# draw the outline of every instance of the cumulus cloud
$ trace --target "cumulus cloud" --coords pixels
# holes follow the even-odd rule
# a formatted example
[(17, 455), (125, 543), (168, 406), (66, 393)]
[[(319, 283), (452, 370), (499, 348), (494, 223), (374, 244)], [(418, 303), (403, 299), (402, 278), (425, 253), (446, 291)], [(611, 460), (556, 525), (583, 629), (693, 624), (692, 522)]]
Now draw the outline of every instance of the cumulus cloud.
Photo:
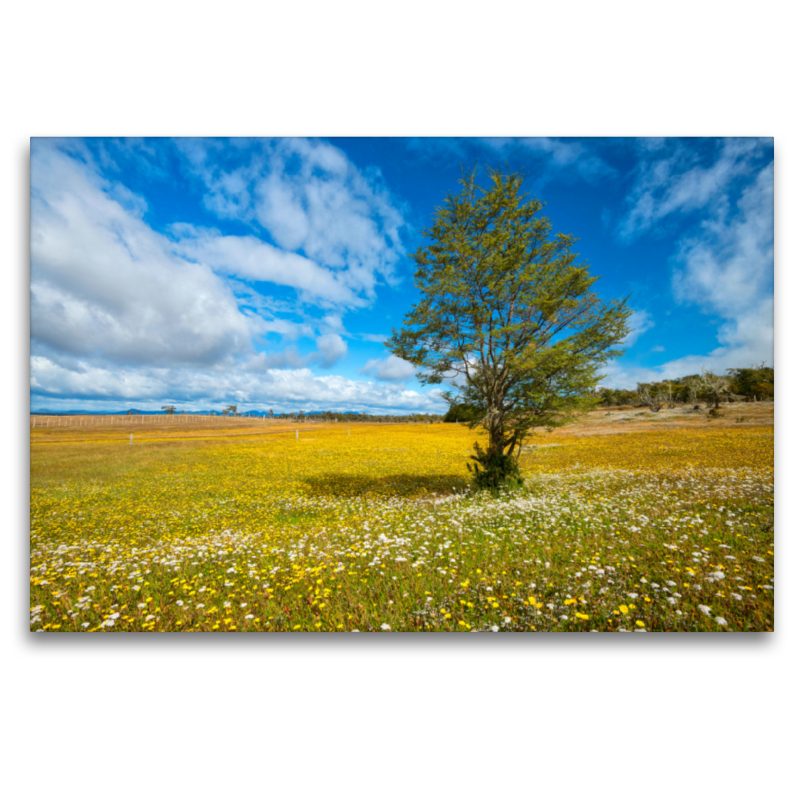
[[(317, 295), (345, 305), (357, 304), (356, 297), (372, 301), (378, 280), (393, 282), (395, 263), (406, 254), (401, 241), (401, 232), (405, 226), (403, 214), (386, 188), (378, 170), (358, 170), (339, 149), (328, 143), (303, 139), (280, 139), (253, 144), (241, 143), (240, 148), (250, 147), (247, 164), (230, 170), (219, 157), (219, 143), (196, 140), (177, 140), (190, 168), (205, 183), (205, 205), (220, 217), (238, 219), (267, 232), (278, 252), (291, 253), (305, 260), (295, 262), (305, 278), (313, 272), (311, 265), (329, 272), (328, 279), (312, 286)], [(260, 248), (257, 262), (267, 258), (269, 251)], [(270, 272), (273, 276), (287, 267), (282, 266)], [(300, 288), (311, 290), (307, 281)]]
[(168, 239), (152, 230), (141, 218), (145, 203), (126, 189), (102, 178), (84, 153), (85, 160), (74, 157), (48, 140), (35, 140), (31, 152), (31, 326), (32, 348), (38, 344), (76, 355), (100, 354), (115, 361), (164, 364), (211, 363), (248, 350), (253, 330), (249, 319), (241, 313), (230, 289), (208, 266), (191, 262), (177, 255)]
[(725, 352), (716, 354), (725, 359), (737, 359), (730, 367), (747, 365), (763, 361), (773, 362), (773, 289), (774, 267), (773, 210), (773, 164), (759, 171), (756, 178), (741, 194), (734, 212), (729, 215), (719, 214), (705, 223), (699, 233), (684, 239), (673, 262), (673, 290), (679, 302), (697, 305), (708, 312), (720, 316), (724, 321), (717, 336)]
[(518, 138), (490, 138), (482, 140), (485, 145), (500, 153), (504, 153), (515, 150), (540, 159), (546, 172), (550, 174), (558, 173), (562, 177), (575, 176), (589, 182), (612, 176), (617, 171), (599, 155), (591, 150), (585, 142), (575, 140), (544, 137), (520, 137)]
[(339, 375), (317, 376), (307, 367), (285, 368), (265, 367), (270, 357), (252, 356), (245, 369), (238, 370), (185, 368), (166, 370), (146, 367), (108, 368), (84, 362), (61, 364), (57, 359), (34, 355), (31, 360), (31, 386), (42, 395), (47, 406), (53, 409), (73, 407), (80, 400), (82, 407), (107, 406), (111, 403), (149, 407), (168, 402), (179, 404), (188, 409), (211, 409), (234, 402), (247, 409), (268, 409), (291, 411), (353, 410), (368, 413), (442, 413), (446, 408), (437, 391), (419, 392), (402, 388), (395, 385), (352, 380)]
[(320, 358), (320, 362), (323, 367), (330, 367), (345, 356), (347, 352), (347, 345), (340, 335), (335, 333), (327, 333), (317, 338), (316, 342)]
[(629, 328), (629, 332), (622, 343), (622, 347), (630, 347), (636, 342), (641, 335), (655, 326), (655, 323), (647, 310), (635, 310), (628, 321)]
[(724, 209), (731, 182), (751, 171), (754, 161), (763, 154), (767, 142), (757, 139), (723, 139), (710, 165), (699, 164), (696, 150), (677, 143), (672, 147), (664, 147), (664, 140), (645, 140), (634, 185), (627, 198), (628, 210), (618, 225), (618, 232), (623, 240), (631, 240), (652, 228), (673, 214), (691, 212), (711, 206), (713, 210)]
[(283, 250), (253, 236), (222, 235), (217, 231), (182, 225), (171, 228), (178, 237), (174, 245), (176, 252), (205, 266), (219, 274), (247, 280), (264, 281), (297, 289), (305, 301), (324, 305), (329, 303), (354, 307), (366, 305), (366, 299), (359, 297), (341, 276), (320, 266), (314, 261), (296, 253)]
[[(639, 381), (651, 381), (698, 373), (704, 368), (720, 374), (728, 369), (773, 362), (774, 312), (773, 282), (774, 274), (774, 172), (772, 163), (756, 168), (756, 159), (764, 155), (766, 143), (757, 139), (723, 140), (711, 164), (703, 167), (683, 147), (670, 147), (661, 142), (649, 143), (629, 204), (630, 208), (620, 230), (624, 237), (638, 235), (667, 217), (701, 211), (694, 226), (678, 240), (677, 248), (671, 260), (672, 291), (676, 301), (723, 320), (716, 335), (720, 346), (707, 353), (690, 354), (652, 368), (609, 365), (606, 385), (631, 388)], [(659, 158), (650, 161), (652, 152)]]
[(414, 377), (416, 370), (414, 365), (394, 355), (390, 355), (384, 359), (370, 359), (360, 371), (366, 374), (372, 374), (381, 381), (398, 382), (405, 381)]
[[(236, 235), (175, 220), (160, 233), (147, 224), (148, 201), (120, 182), (117, 162), (135, 166), (149, 177), (164, 180), (162, 150), (134, 140), (104, 141), (90, 148), (78, 141), (38, 139), (31, 146), (31, 391), (53, 404), (175, 401), (209, 403), (216, 398), (275, 405), (292, 400), (311, 408), (330, 407), (343, 400), (357, 408), (431, 409), (436, 397), (328, 376), (318, 384), (311, 367), (330, 368), (348, 355), (342, 311), (369, 305), (379, 280), (391, 281), (394, 262), (404, 253), (400, 238), (403, 220), (376, 171), (358, 171), (338, 149), (324, 143), (295, 140), (271, 142), (180, 140), (179, 148), (192, 175), (201, 179), (206, 207), (222, 218), (236, 218), (250, 225), (251, 233)], [(282, 341), (313, 340), (317, 349), (302, 354), (295, 344), (269, 352), (258, 352), (268, 337), (278, 335)], [(264, 282), (296, 290), (297, 302), (255, 288)], [(236, 159), (237, 167), (226, 167), (231, 148), (247, 157)]]

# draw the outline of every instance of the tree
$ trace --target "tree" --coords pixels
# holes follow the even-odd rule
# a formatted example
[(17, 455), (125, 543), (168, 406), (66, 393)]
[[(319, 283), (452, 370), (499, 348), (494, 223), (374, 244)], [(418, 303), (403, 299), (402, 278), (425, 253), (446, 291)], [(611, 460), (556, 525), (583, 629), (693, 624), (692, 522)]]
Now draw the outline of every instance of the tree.
[(706, 400), (707, 407), (719, 408), (720, 400), (730, 392), (730, 379), (717, 375), (702, 368), (697, 390), (697, 394)]
[(642, 404), (647, 405), (652, 412), (658, 412), (666, 402), (666, 398), (660, 386), (656, 391), (655, 397), (651, 393), (649, 384), (637, 384), (637, 385), (637, 398)]
[(237, 406), (235, 405), (230, 405), (224, 409), (222, 413), (227, 416), (228, 415), (235, 415), (237, 410)]
[(448, 196), (425, 234), (428, 241), (411, 256), (416, 264), (415, 283), (422, 296), (386, 344), (392, 353), (418, 367), (417, 377), (425, 384), (449, 383), (452, 388), (442, 394), (452, 408), (462, 404), (471, 410), (470, 428), (482, 426), (489, 435), (485, 449), (477, 442), (470, 466), (478, 486), (495, 487), (520, 481), (518, 462), (523, 442), (537, 425), (552, 429), (574, 418), (574, 414), (599, 402), (588, 394), (600, 378), (598, 371), (607, 360), (623, 352), (612, 348), (625, 338), (630, 313), (625, 301), (602, 302), (591, 290), (596, 280), (572, 251), (576, 238), (561, 233), (551, 236), (551, 223), (538, 213), (544, 204), (521, 193), (522, 176), (489, 171), (489, 189), (479, 187), (476, 170), (461, 179), (462, 192)]
[(176, 410), (176, 407), (171, 405), (166, 405), (168, 406), (163, 406), (162, 405), (161, 410), (165, 412), (165, 414), (174, 414)]

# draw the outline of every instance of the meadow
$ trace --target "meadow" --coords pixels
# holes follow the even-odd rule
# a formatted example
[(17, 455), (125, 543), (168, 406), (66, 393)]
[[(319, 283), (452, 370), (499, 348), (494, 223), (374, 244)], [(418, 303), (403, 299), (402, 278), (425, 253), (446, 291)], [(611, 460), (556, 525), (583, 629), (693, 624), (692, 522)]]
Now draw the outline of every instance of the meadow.
[(54, 427), (39, 419), (31, 432), (30, 625), (32, 631), (492, 631), (772, 631), (774, 624), (773, 432), (771, 404), (726, 405), (721, 419), (687, 408), (657, 415), (639, 410), (596, 411), (574, 426), (534, 436), (520, 458), (526, 487), (495, 495), (471, 491), (466, 463), (478, 433), (456, 424), (303, 424), (231, 419), (72, 421)]

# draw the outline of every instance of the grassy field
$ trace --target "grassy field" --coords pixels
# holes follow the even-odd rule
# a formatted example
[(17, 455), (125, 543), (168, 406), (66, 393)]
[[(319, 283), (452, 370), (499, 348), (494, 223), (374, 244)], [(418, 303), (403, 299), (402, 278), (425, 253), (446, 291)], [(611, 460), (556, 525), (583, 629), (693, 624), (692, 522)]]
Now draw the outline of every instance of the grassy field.
[(40, 418), (31, 432), (31, 631), (768, 631), (774, 629), (773, 436), (771, 404), (726, 406), (720, 419), (689, 409), (653, 414), (632, 409), (593, 412), (578, 425), (535, 437), (522, 455), (526, 489), (497, 496), (471, 493), (466, 462), (477, 433), (455, 425), (309, 425), (297, 426), (246, 420), (118, 421), (112, 424), (43, 425)]

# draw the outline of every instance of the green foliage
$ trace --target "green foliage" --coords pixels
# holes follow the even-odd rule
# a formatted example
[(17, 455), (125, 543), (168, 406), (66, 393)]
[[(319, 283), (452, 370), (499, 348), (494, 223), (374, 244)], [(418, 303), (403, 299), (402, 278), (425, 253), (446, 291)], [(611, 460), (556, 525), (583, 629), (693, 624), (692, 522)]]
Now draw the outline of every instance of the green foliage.
[(453, 403), (447, 413), (441, 421), (451, 423), (471, 423), (479, 416), (481, 412), (480, 408), (474, 407), (466, 403)]
[(517, 461), (513, 456), (499, 451), (484, 450), (477, 442), (474, 444), (475, 454), (469, 458), (476, 463), (467, 463), (468, 468), (473, 475), (474, 483), (478, 488), (496, 491), (502, 488), (514, 489), (523, 487), (524, 483)]
[(615, 348), (628, 332), (626, 301), (602, 302), (591, 289), (597, 279), (572, 251), (576, 238), (559, 233), (552, 236), (550, 220), (538, 214), (544, 204), (521, 193), (522, 176), (489, 171), (489, 188), (479, 187), (475, 171), (462, 179), (462, 192), (447, 197), (426, 234), (429, 243), (412, 254), (417, 267), (414, 283), (423, 296), (385, 345), (397, 356), (417, 366), (419, 379), (426, 384), (448, 383), (452, 388), (442, 394), (452, 407), (466, 407), (469, 427), (483, 426), (489, 434), (489, 445), (472, 457), (481, 480), (491, 485), (508, 479), (507, 458), (517, 462), (523, 442), (535, 426), (558, 427), (599, 402), (590, 392), (599, 380), (598, 370), (610, 359), (623, 353)]
[(731, 383), (732, 391), (739, 395), (747, 397), (774, 398), (774, 368), (762, 365), (758, 367), (733, 369), (727, 370)]

